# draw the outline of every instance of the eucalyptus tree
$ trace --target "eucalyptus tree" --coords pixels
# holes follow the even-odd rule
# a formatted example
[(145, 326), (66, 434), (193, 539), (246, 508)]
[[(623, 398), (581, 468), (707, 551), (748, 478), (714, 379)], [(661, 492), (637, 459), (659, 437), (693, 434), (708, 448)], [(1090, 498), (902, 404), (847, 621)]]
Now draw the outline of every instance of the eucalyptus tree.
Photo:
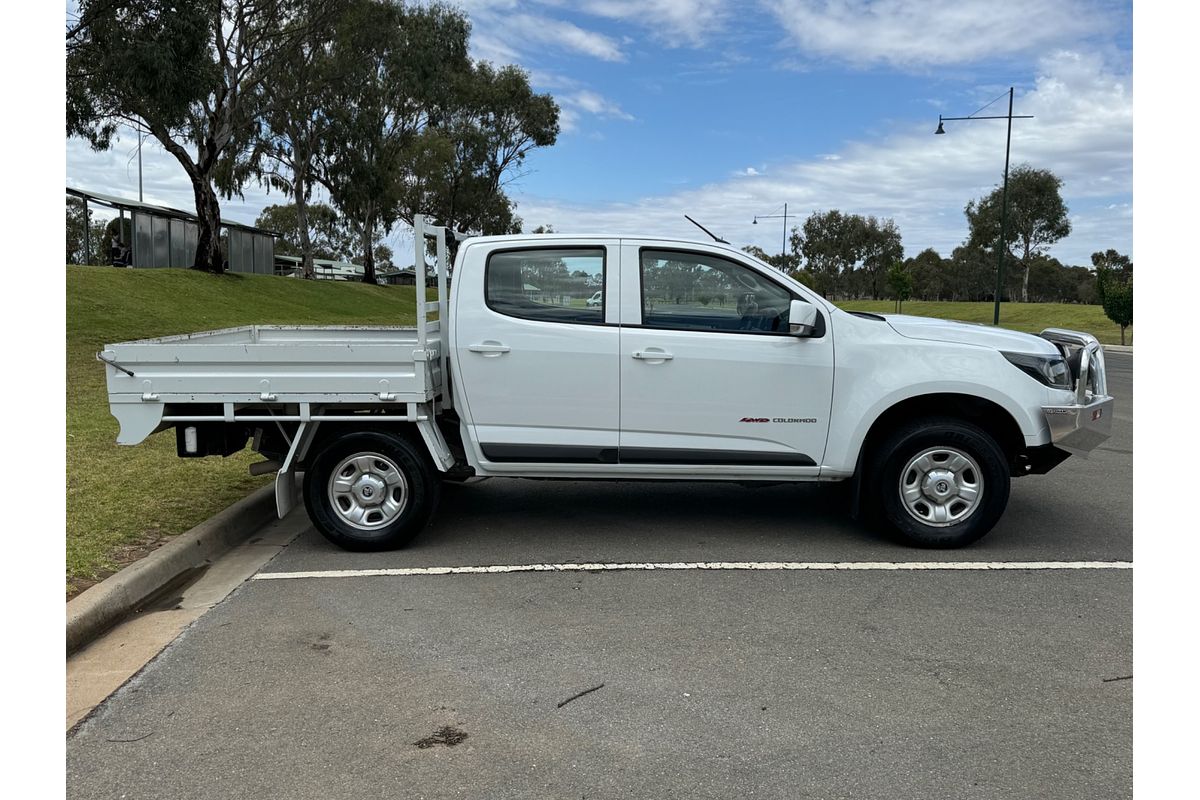
[[(1062, 180), (1050, 171), (1023, 164), (1013, 169), (1008, 180), (1006, 238), (1005, 249), (1011, 252), (1014, 244), (1020, 249), (1021, 281), (1021, 300), (1028, 303), (1030, 267), (1033, 257), (1042, 253), (1052, 244), (1069, 235), (1071, 228), (1067, 207), (1061, 195)], [(970, 230), (967, 245), (988, 250), (995, 256), (1004, 210), (1003, 190), (998, 187), (985, 197), (968, 202), (965, 211)]]
[[(889, 218), (881, 221), (873, 216), (865, 217), (857, 217), (856, 223), (859, 233), (861, 249), (858, 254), (865, 272), (872, 299), (879, 299), (886, 283), (888, 287), (892, 287), (892, 278), (891, 271), (894, 265), (902, 261), (904, 253), (901, 234), (894, 220)], [(911, 293), (911, 276), (909, 289)]]
[(413, 151), (413, 179), (402, 198), (402, 216), (409, 219), (416, 213), (429, 213), (441, 223), (457, 229), (496, 234), (520, 232), (521, 222), (503, 188), (519, 176), (527, 155), (536, 148), (553, 145), (559, 132), (559, 109), (551, 96), (533, 92), (526, 72), (514, 66), (496, 68), (485, 62), (471, 64), (454, 74), (455, 83), (448, 87), (452, 101), (420, 136)]
[(838, 291), (845, 283), (843, 279), (862, 258), (864, 247), (864, 222), (860, 216), (833, 209), (827, 212), (814, 212), (805, 221), (800, 230), (793, 230), (791, 237), (792, 247), (801, 253), (814, 280), (815, 289), (833, 300)]
[[(302, 256), (302, 247), (299, 243), (306, 238), (312, 258), (345, 261), (352, 261), (360, 251), (358, 234), (332, 206), (324, 203), (307, 203), (304, 217), (306, 230), (301, 230), (297, 203), (266, 206), (256, 219), (255, 226), (281, 234), (276, 243), (275, 252), (282, 255)], [(391, 265), (392, 250), (377, 239), (373, 244), (372, 252), (377, 264)]]
[(467, 52), (468, 23), (462, 12), (437, 5), (407, 7), (387, 0), (353, 0), (334, 34), (328, 64), (338, 77), (337, 88), (339, 102), (324, 107), (328, 120), (323, 167), (316, 177), (328, 191), (331, 199), (358, 234), (365, 282), (375, 282), (375, 267), (372, 246), (377, 231), (389, 229), (401, 216), (403, 198), (419, 180), (415, 171), (423, 165), (422, 133), (448, 115), (459, 76), (472, 68)]
[(295, 24), (303, 9), (311, 25), (319, 0), (194, 0), (182, 4), (168, 0), (80, 0), (78, 23), (67, 31), (67, 133), (87, 139), (96, 150), (109, 148), (120, 124), (147, 131), (178, 161), (192, 184), (199, 230), (194, 268), (219, 273), (225, 268), (220, 250), (218, 190), (227, 197), (238, 191), (250, 176), (245, 166), (255, 127), (274, 99), (271, 83), (279, 78), (304, 30)]
[[(259, 92), (265, 95), (264, 112), (256, 129), (246, 169), (260, 181), (291, 198), (303, 277), (313, 278), (313, 257), (321, 256), (310, 238), (309, 203), (314, 187), (327, 164), (326, 151), (329, 144), (330, 120), (326, 108), (336, 107), (346, 99), (341, 94), (342, 87), (332, 56), (335, 29), (353, 25), (359, 20), (353, 0), (322, 0), (304, 4), (289, 24), (294, 45), (282, 58), (281, 67), (268, 86), (260, 87)], [(327, 224), (329, 220), (322, 218), (317, 224)]]

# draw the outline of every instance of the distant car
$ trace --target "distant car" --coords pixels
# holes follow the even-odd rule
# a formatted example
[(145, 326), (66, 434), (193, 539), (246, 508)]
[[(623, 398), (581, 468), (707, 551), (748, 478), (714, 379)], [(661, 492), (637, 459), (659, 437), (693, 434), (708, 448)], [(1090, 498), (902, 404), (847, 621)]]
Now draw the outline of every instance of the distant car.
[(586, 302), (587, 307), (594, 307), (602, 305), (602, 291), (596, 291)]

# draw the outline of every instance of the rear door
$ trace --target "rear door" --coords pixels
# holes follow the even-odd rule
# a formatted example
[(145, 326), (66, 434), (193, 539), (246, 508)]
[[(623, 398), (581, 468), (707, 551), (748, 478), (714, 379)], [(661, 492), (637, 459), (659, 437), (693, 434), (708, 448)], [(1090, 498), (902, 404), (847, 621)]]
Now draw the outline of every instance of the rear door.
[(823, 310), (815, 337), (799, 338), (787, 333), (791, 299), (810, 300), (768, 272), (716, 249), (668, 249), (658, 243), (625, 241), (621, 249), (624, 268), (620, 351), (621, 403), (620, 463), (659, 472), (815, 475), (823, 456), (832, 401), (833, 347)]
[(568, 465), (616, 463), (619, 432), (618, 304), (609, 300), (618, 296), (620, 251), (617, 240), (572, 239), (567, 244), (548, 239), (543, 243), (473, 244), (463, 258), (455, 312), (455, 358), (465, 422), (472, 428), (467, 445), (477, 447), (476, 458), (491, 473), (543, 472)]

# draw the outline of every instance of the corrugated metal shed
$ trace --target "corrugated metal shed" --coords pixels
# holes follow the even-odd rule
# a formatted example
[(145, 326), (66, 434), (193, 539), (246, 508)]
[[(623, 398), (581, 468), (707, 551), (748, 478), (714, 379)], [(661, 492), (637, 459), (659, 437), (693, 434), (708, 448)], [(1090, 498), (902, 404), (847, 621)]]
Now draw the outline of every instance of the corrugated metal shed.
[[(128, 212), (131, 219), (132, 241), (124, 243), (130, 250), (129, 265), (138, 268), (174, 267), (181, 268), (191, 267), (194, 262), (198, 236), (197, 216), (191, 212), (95, 192), (87, 192), (66, 186), (66, 195), (81, 198), (86, 205), (91, 203), (119, 210), (122, 220)], [(230, 272), (272, 274), (274, 270), (274, 241), (278, 233), (222, 218), (222, 247)]]

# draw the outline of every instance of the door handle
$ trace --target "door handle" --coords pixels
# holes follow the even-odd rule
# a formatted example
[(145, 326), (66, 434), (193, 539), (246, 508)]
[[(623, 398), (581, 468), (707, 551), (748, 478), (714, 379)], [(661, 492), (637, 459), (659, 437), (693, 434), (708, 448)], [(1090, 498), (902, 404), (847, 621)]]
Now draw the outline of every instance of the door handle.
[(657, 348), (650, 348), (643, 351), (634, 351), (631, 356), (636, 359), (651, 361), (667, 361), (673, 359), (673, 354)]
[(496, 357), (504, 354), (510, 352), (510, 347), (491, 340), (488, 340), (483, 342), (469, 345), (467, 349), (471, 352), (479, 353), (487, 357)]

